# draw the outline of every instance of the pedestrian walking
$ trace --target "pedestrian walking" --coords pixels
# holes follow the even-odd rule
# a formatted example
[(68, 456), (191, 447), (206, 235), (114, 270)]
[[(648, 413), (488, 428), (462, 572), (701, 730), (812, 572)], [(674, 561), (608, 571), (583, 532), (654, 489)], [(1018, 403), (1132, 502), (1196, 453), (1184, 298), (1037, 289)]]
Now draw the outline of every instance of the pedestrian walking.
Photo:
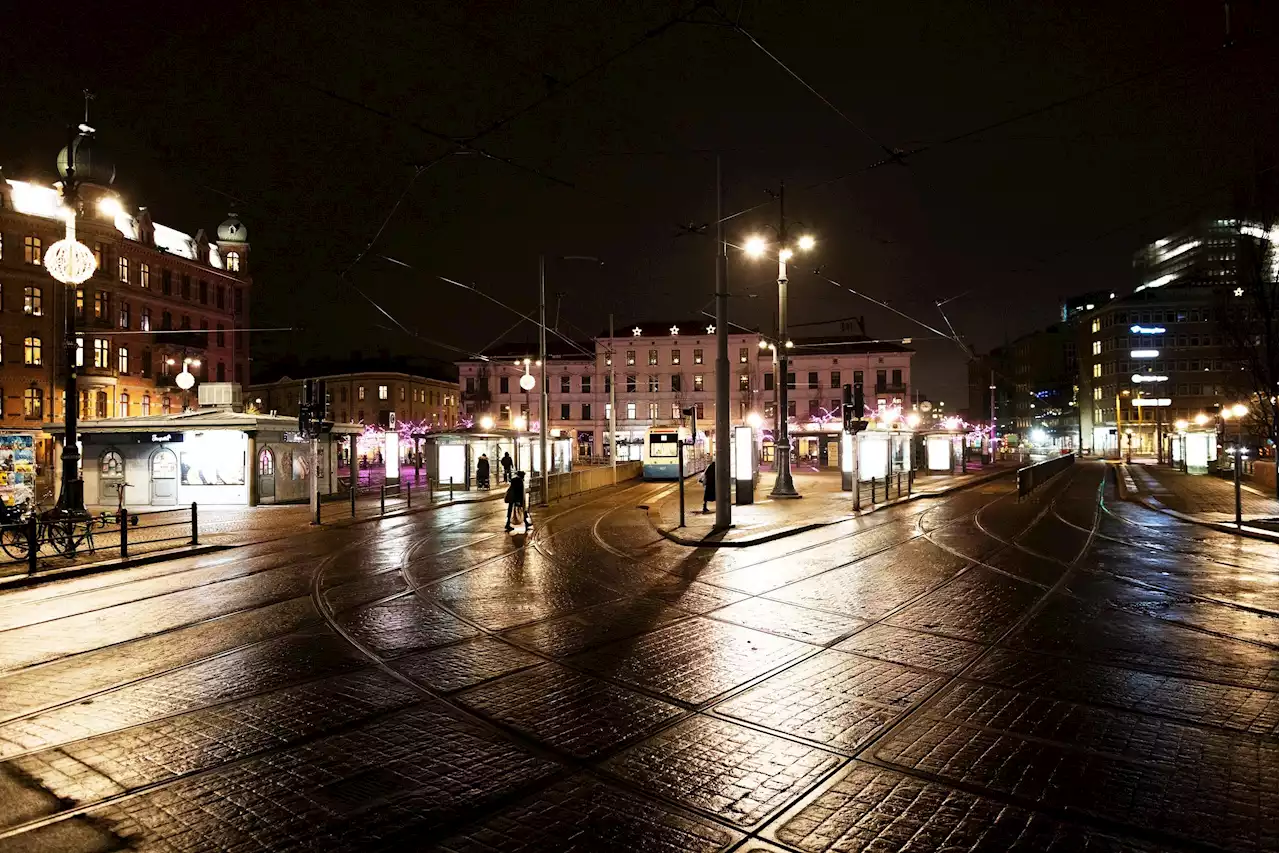
[(502, 482), (507, 483), (511, 481), (513, 462), (509, 453), (505, 451), (500, 460), (500, 464), (502, 471)]
[(486, 454), (481, 454), (477, 464), (477, 487), (486, 489), (490, 488), (490, 463)]
[(505, 500), (507, 507), (507, 513), (505, 531), (509, 532), (514, 529), (512, 522), (519, 519), (515, 517), (517, 506), (520, 510), (526, 531), (531, 527), (531, 516), (526, 501), (526, 494), (523, 471), (516, 471), (513, 476), (505, 496)]
[(704, 486), (704, 495), (702, 512), (705, 514), (709, 512), (707, 505), (710, 502), (714, 503), (716, 499), (715, 474), (715, 462), (711, 461), (703, 473), (700, 479)]

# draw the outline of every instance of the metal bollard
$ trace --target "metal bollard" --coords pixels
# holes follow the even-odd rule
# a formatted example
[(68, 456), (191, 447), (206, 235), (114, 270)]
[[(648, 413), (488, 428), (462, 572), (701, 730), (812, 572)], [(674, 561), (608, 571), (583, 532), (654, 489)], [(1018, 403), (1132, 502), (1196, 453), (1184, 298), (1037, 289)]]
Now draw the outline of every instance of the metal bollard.
[(196, 502), (192, 502), (191, 506), (192, 546), (198, 546), (198, 510)]
[(386, 486), (385, 482), (380, 487), (380, 514), (384, 515), (386, 508)]
[(871, 502), (873, 506), (876, 501), (876, 478), (873, 476), (871, 479)]
[(453, 495), (454, 491), (453, 484), (453, 479), (451, 476), (449, 479), (449, 502), (453, 502)]
[(902, 495), (902, 472), (898, 472), (896, 476), (896, 495), (899, 499)]
[(28, 550), (27, 554), (28, 560), (28, 573), (34, 575), (37, 570), (37, 566), (39, 546), (38, 523), (34, 514), (27, 519), (26, 532)]
[(355, 518), (356, 512), (356, 480), (354, 476), (349, 480), (350, 500), (350, 505), (351, 517)]
[(120, 542), (120, 553), (121, 559), (127, 559), (128, 555), (128, 514), (127, 509), (121, 508), (119, 519), (120, 530), (119, 534)]
[(405, 488), (406, 506), (407, 508), (411, 508), (412, 504), (411, 495), (411, 486), (406, 481), (404, 488)]

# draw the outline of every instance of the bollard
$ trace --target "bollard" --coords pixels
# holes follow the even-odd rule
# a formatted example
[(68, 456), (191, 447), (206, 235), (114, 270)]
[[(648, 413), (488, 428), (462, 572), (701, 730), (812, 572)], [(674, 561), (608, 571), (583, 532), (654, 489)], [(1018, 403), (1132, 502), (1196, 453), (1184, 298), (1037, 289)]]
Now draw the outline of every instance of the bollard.
[(908, 471), (907, 486), (907, 494), (909, 498), (912, 493), (913, 482), (914, 478), (914, 470)]
[(350, 499), (350, 505), (351, 517), (354, 518), (356, 514), (356, 480), (354, 476), (349, 479)]
[(191, 506), (192, 546), (198, 546), (198, 510), (196, 502), (192, 502)]
[(896, 497), (900, 498), (902, 495), (902, 472), (897, 472), (896, 477)]
[(407, 508), (411, 508), (412, 504), (411, 499), (411, 488), (410, 484), (406, 482), (404, 486), (405, 489), (406, 505)]
[(33, 575), (36, 573), (39, 547), (38, 526), (36, 517), (33, 513), (27, 520), (26, 534), (28, 550), (27, 554), (28, 560), (28, 574)]
[(861, 508), (860, 503), (860, 479), (855, 471), (854, 480), (854, 504), (853, 509), (858, 512)]
[(873, 476), (871, 479), (871, 502), (873, 507), (876, 502), (876, 478)]
[(128, 555), (128, 514), (127, 509), (121, 508), (119, 519), (120, 531), (119, 535), (120, 541), (120, 553), (121, 559), (127, 559)]
[(454, 493), (453, 484), (453, 479), (451, 476), (449, 479), (449, 502), (451, 503), (453, 500), (453, 491)]
[(683, 528), (685, 524), (684, 457), (684, 446), (683, 441), (677, 440), (677, 447), (678, 455), (677, 476), (679, 483), (679, 527)]
[(380, 515), (385, 515), (386, 501), (386, 486), (385, 482), (380, 487)]

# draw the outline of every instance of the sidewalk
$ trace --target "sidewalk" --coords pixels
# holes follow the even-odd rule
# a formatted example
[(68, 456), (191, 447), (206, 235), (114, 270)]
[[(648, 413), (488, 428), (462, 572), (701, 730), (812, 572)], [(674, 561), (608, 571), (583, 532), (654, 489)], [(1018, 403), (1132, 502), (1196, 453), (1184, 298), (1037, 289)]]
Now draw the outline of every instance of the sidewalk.
[[(1234, 529), (1235, 515), (1235, 490), (1233, 481), (1210, 475), (1189, 475), (1165, 466), (1153, 464), (1121, 464), (1119, 480), (1127, 498), (1187, 520), (1216, 525), (1228, 524)], [(1242, 519), (1246, 525), (1275, 533), (1280, 507), (1275, 494), (1250, 483), (1241, 483)]]
[(693, 477), (685, 482), (685, 527), (679, 527), (679, 491), (673, 488), (647, 509), (650, 523), (667, 539), (682, 545), (710, 547), (747, 547), (841, 522), (905, 501), (940, 495), (1015, 472), (1017, 465), (997, 464), (982, 468), (971, 465), (968, 473), (917, 476), (908, 498), (906, 475), (902, 479), (900, 498), (895, 480), (891, 481), (890, 499), (884, 500), (884, 481), (877, 482), (876, 504), (871, 505), (871, 483), (863, 483), (861, 488), (862, 508), (858, 514), (853, 512), (851, 492), (841, 490), (841, 476), (837, 471), (793, 472), (793, 481), (801, 499), (772, 499), (770, 495), (774, 479), (772, 473), (761, 473), (753, 504), (733, 506), (733, 526), (729, 531), (713, 532), (715, 512), (701, 513), (703, 488)]

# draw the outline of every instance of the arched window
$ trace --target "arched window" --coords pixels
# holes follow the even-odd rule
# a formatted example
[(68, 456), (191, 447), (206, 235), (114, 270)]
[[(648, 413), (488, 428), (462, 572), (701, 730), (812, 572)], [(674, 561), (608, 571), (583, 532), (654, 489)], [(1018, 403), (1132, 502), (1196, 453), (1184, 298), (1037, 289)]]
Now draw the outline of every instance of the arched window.
[(141, 414), (145, 417), (151, 415), (150, 407), (151, 399), (149, 393), (144, 393), (141, 402)]
[(36, 336), (29, 336), (24, 339), (24, 364), (28, 366), (42, 366), (42, 342), (40, 337)]
[(119, 394), (118, 403), (118, 416), (123, 417), (128, 417), (130, 413), (129, 411), (130, 399), (128, 392), (123, 392)]
[(275, 471), (274, 457), (270, 449), (264, 448), (259, 455), (259, 475), (273, 476)]
[(228, 271), (235, 272), (240, 271), (241, 263), (240, 253), (232, 251), (227, 253), (226, 260), (226, 267)]
[(118, 452), (110, 449), (104, 452), (100, 460), (100, 473), (103, 478), (123, 478), (125, 473), (123, 456)]
[(167, 415), (171, 413), (171, 400), (170, 396), (166, 395), (162, 397), (162, 413)]

